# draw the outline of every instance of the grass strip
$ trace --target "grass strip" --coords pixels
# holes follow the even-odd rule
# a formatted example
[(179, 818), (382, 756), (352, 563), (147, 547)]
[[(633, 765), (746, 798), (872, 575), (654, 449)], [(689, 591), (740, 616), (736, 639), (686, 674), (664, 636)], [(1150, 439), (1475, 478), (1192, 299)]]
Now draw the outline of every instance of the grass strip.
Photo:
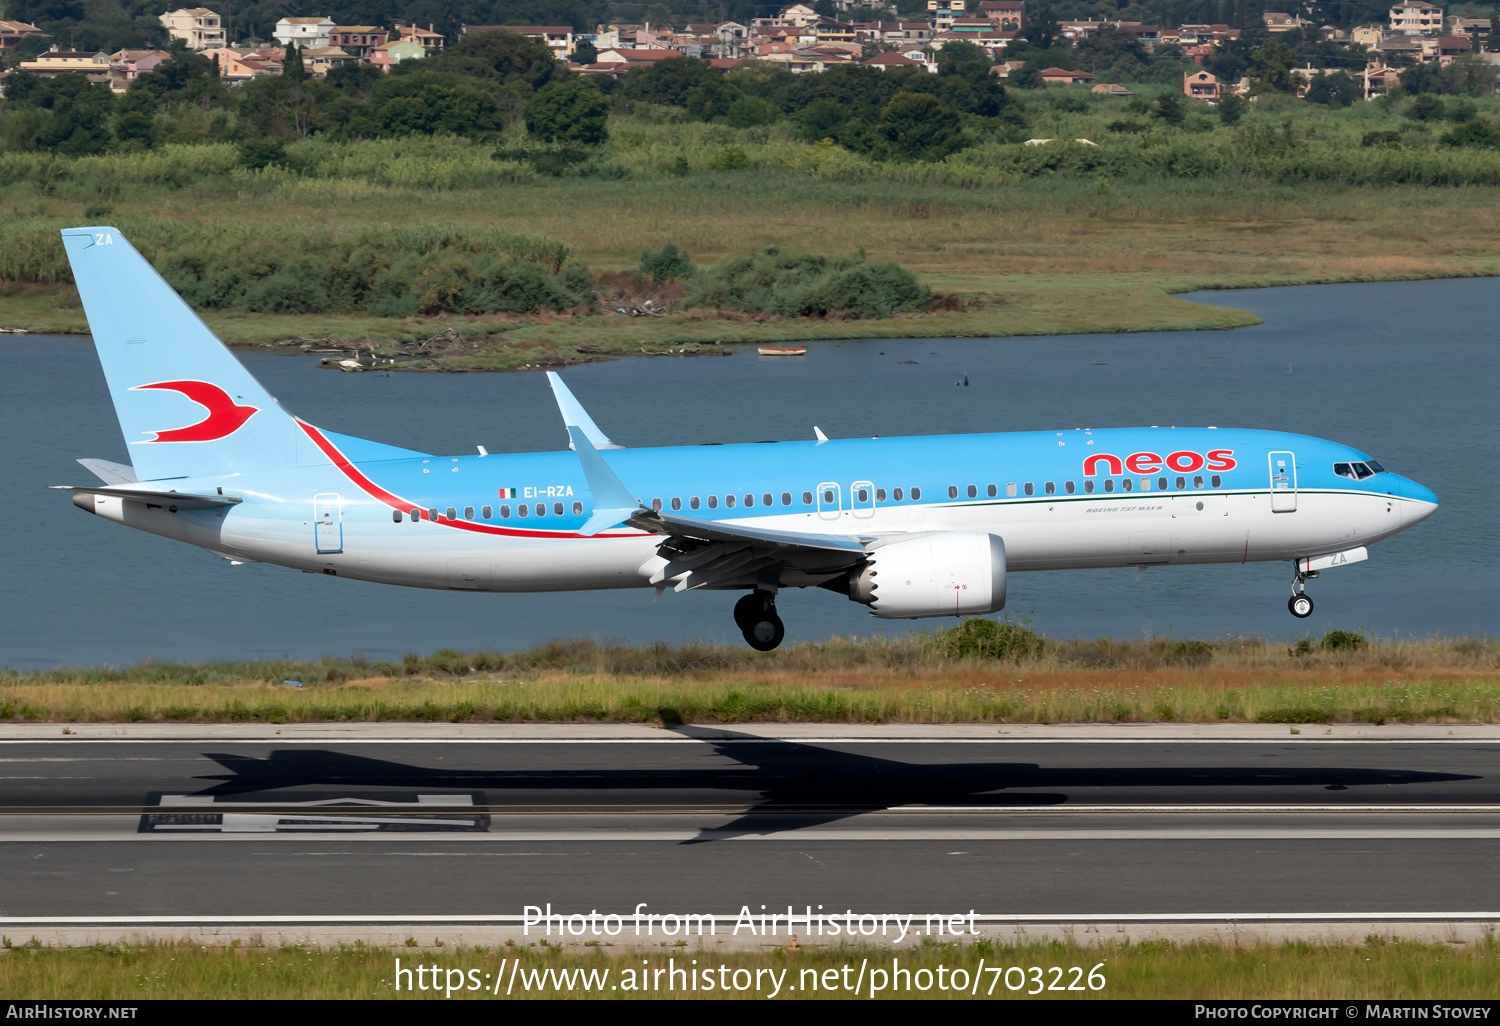
[[(1499, 945), (1493, 939), (1467, 945), (1388, 941), (1372, 934), (1363, 944), (1168, 942), (1080, 944), (1063, 942), (926, 944), (899, 949), (866, 947), (792, 949), (774, 945), (761, 952), (698, 952), (679, 947), (629, 951), (622, 945), (576, 953), (549, 946), (420, 950), (414, 937), (407, 948), (266, 946), (199, 947), (187, 942), (104, 945), (80, 948), (7, 947), (0, 955), (0, 990), (13, 1000), (250, 999), (503, 999), (514, 972), (509, 998), (766, 998), (776, 976), (782, 980), (780, 998), (850, 998), (858, 967), (866, 966), (860, 997), (868, 1000), (872, 969), (910, 971), (912, 989), (886, 989), (879, 997), (1095, 1000), (1113, 998), (1197, 999), (1492, 1000)], [(397, 958), (403, 969), (436, 966), (438, 980), (456, 981), (461, 989), (409, 990), (416, 978), (402, 975), (402, 992), (395, 990)], [(668, 966), (699, 971), (698, 990), (666, 989)], [(1031, 967), (1041, 968), (1045, 984), (1059, 983), (1050, 968), (1064, 968), (1060, 983), (1084, 988), (1032, 994)], [(1088, 973), (1095, 968), (1104, 980), (1101, 990), (1087, 990)], [(702, 986), (705, 969), (716, 983), (711, 992)], [(494, 974), (504, 972), (505, 982), (494, 995)], [(950, 986), (937, 986), (939, 965)], [(965, 987), (951, 986), (957, 969)]]
[(1370, 640), (1342, 630), (1291, 646), (1256, 639), (1051, 642), (1017, 625), (975, 620), (945, 631), (895, 638), (831, 639), (767, 653), (709, 645), (631, 647), (573, 638), (514, 653), (440, 651), (424, 657), (409, 653), (400, 663), (333, 657), (310, 661), (162, 664), (37, 671), (0, 670), (0, 721), (82, 722), (603, 722), (1054, 723), (1058, 722), (1489, 723), (1500, 721), (1500, 641), (1489, 639)]

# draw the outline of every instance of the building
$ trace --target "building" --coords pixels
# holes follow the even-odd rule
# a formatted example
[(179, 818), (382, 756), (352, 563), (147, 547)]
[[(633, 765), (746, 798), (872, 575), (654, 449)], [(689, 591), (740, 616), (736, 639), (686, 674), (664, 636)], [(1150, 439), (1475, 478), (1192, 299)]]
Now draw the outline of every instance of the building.
[(295, 44), (300, 50), (330, 46), (331, 35), (336, 26), (330, 17), (314, 17), (288, 17), (280, 19), (272, 33), (274, 38), (284, 47)]
[(1424, 34), (1441, 31), (1444, 20), (1443, 8), (1427, 3), (1423, 0), (1407, 0), (1389, 8), (1389, 28), (1391, 32), (1409, 35)]
[(577, 45), (571, 26), (464, 26), (462, 30), (464, 35), (487, 31), (507, 31), (537, 39), (547, 45), (557, 59), (565, 61)]
[(927, 0), (928, 19), (937, 31), (946, 31), (957, 18), (965, 17), (967, 12), (965, 0)]
[(780, 19), (798, 27), (804, 27), (816, 24), (821, 17), (810, 5), (796, 4), (782, 10), (779, 15)]
[(219, 73), (222, 81), (229, 85), (237, 85), (254, 77), (282, 74), (285, 51), (279, 48), (254, 49), (250, 48), (221, 48), (204, 52), (203, 56), (217, 59), (219, 63)]
[(383, 26), (335, 26), (329, 33), (329, 46), (340, 48), (366, 62), (375, 48), (388, 41), (389, 34)]
[[(899, 53), (889, 52), (877, 55), (863, 62), (865, 66), (884, 71), (894, 68), (928, 68), (930, 62), (915, 59)], [(934, 62), (929, 69), (935, 72), (936, 66)]]
[(190, 9), (180, 9), (159, 16), (159, 20), (172, 38), (183, 40), (189, 49), (197, 51), (225, 46), (226, 36), (220, 15), (213, 11), (202, 7)]
[(1024, 0), (981, 0), (979, 7), (979, 16), (997, 20), (1002, 31), (1024, 32), (1026, 24)]
[(35, 26), (24, 22), (0, 20), (0, 55), (8, 55), (21, 40), (30, 37), (52, 38), (49, 34), (43, 32)]
[(1053, 67), (1042, 70), (1039, 74), (1043, 84), (1089, 84), (1094, 82), (1095, 75), (1084, 71), (1075, 71)]
[(1465, 18), (1459, 17), (1453, 19), (1452, 30), (1455, 35), (1485, 36), (1491, 31), (1492, 25), (1491, 19), (1485, 18)]
[(598, 64), (621, 64), (631, 67), (648, 67), (667, 59), (682, 58), (682, 54), (675, 50), (663, 48), (635, 49), (612, 48), (598, 52)]
[(396, 30), (400, 39), (415, 42), (427, 49), (442, 49), (445, 44), (445, 36), (435, 31), (434, 25), (430, 24), (426, 30), (396, 21)]
[(17, 66), (41, 77), (51, 78), (61, 74), (82, 74), (92, 82), (103, 83), (108, 82), (110, 57), (103, 52), (83, 51), (62, 51), (54, 48), (30, 61), (20, 62)]
[(1300, 29), (1312, 23), (1287, 13), (1277, 12), (1263, 12), (1262, 19), (1266, 30), (1272, 34), (1279, 34)]
[(1437, 37), (1436, 41), (1436, 55), (1441, 63), (1445, 65), (1451, 62), (1453, 58), (1472, 52), (1476, 49), (1473, 37), (1465, 35)]
[(1220, 84), (1215, 76), (1205, 71), (1199, 71), (1185, 74), (1183, 84), (1183, 93), (1187, 96), (1210, 103), (1217, 103), (1222, 96)]
[(1354, 44), (1363, 46), (1367, 49), (1377, 49), (1385, 36), (1384, 26), (1362, 26), (1353, 28), (1350, 33), (1351, 39)]
[(388, 73), (393, 65), (405, 60), (418, 59), (426, 56), (427, 48), (420, 43), (407, 39), (398, 39), (380, 45), (374, 48), (368, 62), (379, 68), (384, 73)]
[(334, 68), (342, 65), (360, 63), (360, 57), (335, 46), (309, 48), (302, 52), (304, 67), (311, 78), (322, 79)]
[(169, 52), (157, 50), (130, 50), (122, 49), (109, 57), (109, 83), (113, 92), (123, 93), (140, 74), (148, 72), (160, 64), (172, 60)]
[(1105, 96), (1116, 97), (1129, 97), (1135, 95), (1134, 93), (1123, 86), (1118, 84), (1100, 84), (1092, 87), (1091, 93)]

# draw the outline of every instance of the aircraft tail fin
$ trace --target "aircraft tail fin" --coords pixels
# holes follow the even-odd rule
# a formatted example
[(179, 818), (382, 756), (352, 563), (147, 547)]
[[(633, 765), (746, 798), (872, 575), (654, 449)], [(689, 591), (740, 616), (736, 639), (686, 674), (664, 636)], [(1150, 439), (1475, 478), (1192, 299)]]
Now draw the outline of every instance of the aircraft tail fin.
[(64, 244), (135, 472), (140, 481), (282, 469), (328, 462), (276, 401), (115, 227), (103, 226), (63, 229)]

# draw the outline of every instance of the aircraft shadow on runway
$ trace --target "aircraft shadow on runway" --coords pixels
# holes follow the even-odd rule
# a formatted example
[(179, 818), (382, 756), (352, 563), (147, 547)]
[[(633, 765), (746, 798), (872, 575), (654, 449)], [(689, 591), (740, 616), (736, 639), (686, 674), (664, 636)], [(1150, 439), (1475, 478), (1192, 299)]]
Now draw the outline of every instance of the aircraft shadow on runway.
[[(203, 753), (229, 773), (197, 778), (214, 782), (196, 795), (260, 805), (336, 794), (371, 797), (384, 793), (481, 791), (490, 809), (550, 811), (563, 804), (572, 812), (650, 809), (711, 812), (716, 805), (737, 817), (727, 825), (704, 831), (703, 840), (775, 832), (834, 822), (860, 814), (903, 806), (1052, 806), (1077, 800), (1076, 791), (1087, 790), (1090, 802), (1125, 803), (1180, 801), (1308, 802), (1308, 787), (1337, 792), (1379, 787), (1384, 801), (1393, 787), (1480, 779), (1473, 775), (1399, 769), (1252, 764), (1169, 767), (1073, 767), (1007, 762), (910, 763), (745, 733), (684, 726), (674, 732), (701, 741), (719, 757), (702, 768), (555, 769), (530, 767), (507, 769), (426, 767), (320, 749), (278, 747), (265, 760), (235, 753)], [(1367, 792), (1325, 796), (1330, 804), (1367, 799)], [(1402, 800), (1445, 801), (1456, 798), (1446, 793), (1409, 795)], [(693, 803), (672, 801), (695, 791)], [(518, 752), (508, 746), (487, 752)]]

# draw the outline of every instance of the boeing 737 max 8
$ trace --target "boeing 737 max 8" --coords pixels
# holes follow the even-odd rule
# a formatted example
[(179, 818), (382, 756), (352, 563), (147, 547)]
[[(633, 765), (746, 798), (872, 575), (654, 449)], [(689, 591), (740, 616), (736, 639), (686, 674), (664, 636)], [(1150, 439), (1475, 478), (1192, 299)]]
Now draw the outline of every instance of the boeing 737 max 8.
[(609, 442), (556, 375), (549, 375), (573, 451), (440, 457), (322, 430), (285, 411), (112, 226), (64, 230), (64, 242), (131, 458), (130, 465), (80, 459), (103, 484), (68, 488), (77, 506), (116, 523), (202, 547), (235, 562), (261, 562), (355, 580), (438, 589), (515, 592), (644, 587), (745, 591), (733, 614), (749, 645), (768, 651), (784, 638), (774, 602), (779, 588), (817, 586), (846, 596), (884, 619), (989, 614), (1004, 607), (1009, 572), (1283, 560), (1293, 562), (1291, 612), (1305, 618), (1314, 608), (1303, 583), (1324, 569), (1366, 559), (1368, 546), (1425, 520), (1438, 508), (1435, 494), (1349, 446), (1311, 437), (1263, 430), (1146, 428), (827, 440), (626, 450)]

